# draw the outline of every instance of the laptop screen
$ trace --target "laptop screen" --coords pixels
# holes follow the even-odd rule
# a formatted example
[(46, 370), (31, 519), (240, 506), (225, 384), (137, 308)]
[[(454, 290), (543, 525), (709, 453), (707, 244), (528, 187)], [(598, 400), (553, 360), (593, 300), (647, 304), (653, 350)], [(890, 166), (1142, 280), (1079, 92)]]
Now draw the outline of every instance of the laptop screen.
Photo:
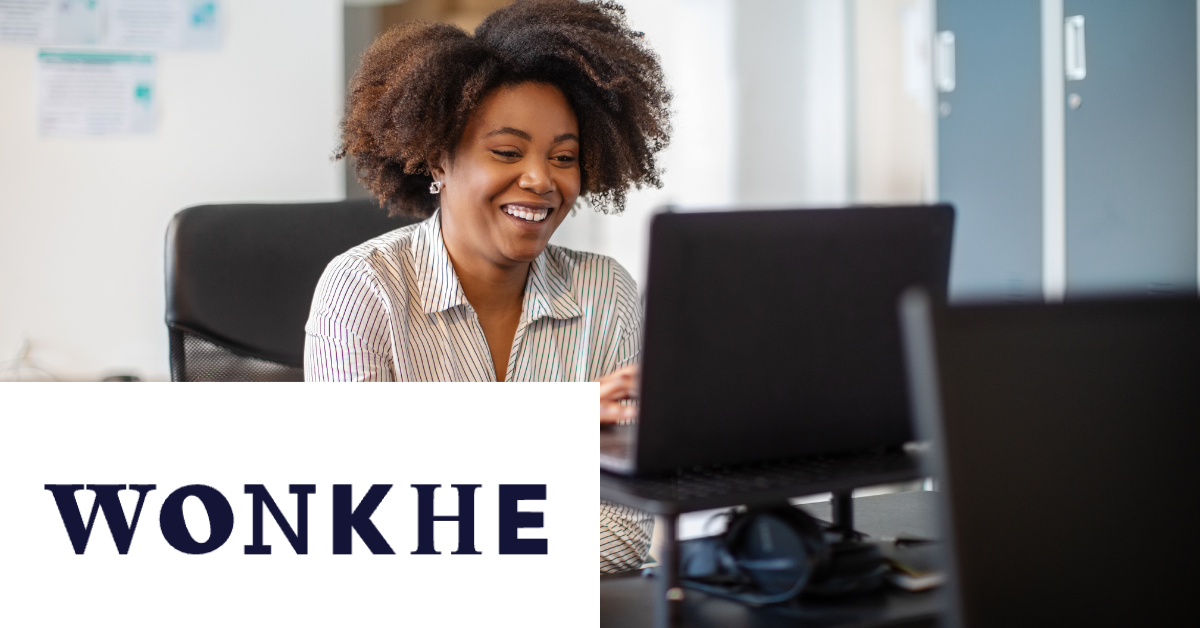
[(650, 472), (684, 466), (744, 462), (901, 444), (912, 439), (896, 309), (898, 296), (909, 286), (923, 285), (942, 295), (947, 283), (954, 209), (944, 205), (932, 206), (659, 214), (653, 222), (647, 294), (641, 413), (637, 460), (638, 471)]
[(916, 300), (905, 304), (905, 327), (912, 342), (914, 383), (921, 425), (942, 444), (942, 494), (947, 497), (950, 535), (955, 552), (956, 624), (980, 628), (1008, 626), (1105, 626), (1170, 625), (1200, 588), (1196, 559), (1200, 556), (1200, 445), (1200, 303), (1160, 301), (976, 307), (935, 309), (929, 326), (929, 311)]

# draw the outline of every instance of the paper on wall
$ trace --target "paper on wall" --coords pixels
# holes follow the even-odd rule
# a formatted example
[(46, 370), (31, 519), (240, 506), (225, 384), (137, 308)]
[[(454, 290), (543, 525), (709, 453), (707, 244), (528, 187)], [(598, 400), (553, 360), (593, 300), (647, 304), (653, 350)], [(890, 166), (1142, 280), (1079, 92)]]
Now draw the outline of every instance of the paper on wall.
[(155, 128), (156, 66), (153, 54), (85, 52), (76, 51), (64, 52), (42, 50), (38, 56), (38, 113), (40, 134), (46, 136), (77, 135), (136, 134), (152, 133)]
[(220, 0), (0, 0), (0, 43), (66, 46), (96, 46), (111, 48), (154, 50), (216, 48), (221, 44)]
[(24, 44), (98, 45), (101, 38), (102, 8), (99, 0), (0, 0), (0, 42)]
[(218, 3), (213, 0), (107, 0), (109, 23), (106, 35), (107, 45), (120, 48), (159, 49), (177, 49), (216, 48), (220, 43), (220, 32), (218, 18)]
[(53, 22), (51, 18), (53, 7), (52, 0), (0, 0), (0, 43), (38, 44), (49, 40), (52, 36), (51, 30)]

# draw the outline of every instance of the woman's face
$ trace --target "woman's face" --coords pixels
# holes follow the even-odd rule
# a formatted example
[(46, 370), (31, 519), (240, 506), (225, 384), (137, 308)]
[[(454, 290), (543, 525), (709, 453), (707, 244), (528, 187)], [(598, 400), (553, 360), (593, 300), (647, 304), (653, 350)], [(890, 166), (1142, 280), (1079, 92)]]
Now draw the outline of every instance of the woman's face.
[(530, 261), (540, 255), (574, 203), (580, 190), (578, 122), (564, 95), (555, 87), (540, 83), (523, 83), (496, 89), (486, 97), (471, 117), (451, 161), (447, 156), (433, 170), (433, 177), (444, 184), (441, 194), (442, 226), (452, 257), (468, 254), (505, 267)]

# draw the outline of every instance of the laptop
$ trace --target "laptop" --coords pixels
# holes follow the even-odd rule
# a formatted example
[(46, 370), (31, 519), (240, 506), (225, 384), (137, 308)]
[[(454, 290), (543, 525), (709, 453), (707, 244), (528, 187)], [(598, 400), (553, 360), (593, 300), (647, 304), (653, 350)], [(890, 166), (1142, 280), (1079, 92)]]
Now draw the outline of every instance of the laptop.
[(899, 296), (908, 286), (923, 286), (938, 296), (946, 294), (955, 210), (948, 205), (671, 213), (658, 214), (652, 221), (643, 338), (639, 419), (633, 424), (601, 429), (601, 469), (624, 474), (648, 475), (701, 466), (728, 465), (903, 445), (912, 439), (896, 308)]
[(939, 480), (943, 536), (948, 541), (949, 626), (979, 628), (1019, 626), (1159, 626), (1196, 624), (1194, 596), (1200, 589), (1200, 379), (1200, 302), (1159, 300), (939, 308), (915, 294), (905, 298), (904, 325), (919, 430), (934, 443), (931, 473)]

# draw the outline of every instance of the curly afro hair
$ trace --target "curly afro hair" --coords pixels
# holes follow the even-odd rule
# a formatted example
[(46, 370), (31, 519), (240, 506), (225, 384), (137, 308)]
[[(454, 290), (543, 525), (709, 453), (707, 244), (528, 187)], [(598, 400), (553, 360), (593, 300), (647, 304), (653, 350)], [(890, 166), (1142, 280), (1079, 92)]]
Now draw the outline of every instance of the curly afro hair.
[(554, 85), (563, 93), (576, 115), (580, 131), (581, 195), (595, 208), (606, 213), (622, 212), (628, 187), (662, 186), (654, 155), (666, 146), (670, 133), (668, 108), (671, 100), (657, 56), (645, 45), (642, 34), (628, 29), (621, 6), (612, 2), (583, 2), (575, 0), (520, 0), (489, 15), (472, 35), (452, 25), (419, 21), (394, 27), (378, 38), (363, 56), (360, 68), (351, 82), (337, 159), (353, 155), (358, 178), (392, 213), (428, 217), (437, 207), (437, 199), (427, 191), (432, 180), (429, 160), (438, 154), (452, 155), (473, 111), (490, 91), (498, 87), (531, 81)]

